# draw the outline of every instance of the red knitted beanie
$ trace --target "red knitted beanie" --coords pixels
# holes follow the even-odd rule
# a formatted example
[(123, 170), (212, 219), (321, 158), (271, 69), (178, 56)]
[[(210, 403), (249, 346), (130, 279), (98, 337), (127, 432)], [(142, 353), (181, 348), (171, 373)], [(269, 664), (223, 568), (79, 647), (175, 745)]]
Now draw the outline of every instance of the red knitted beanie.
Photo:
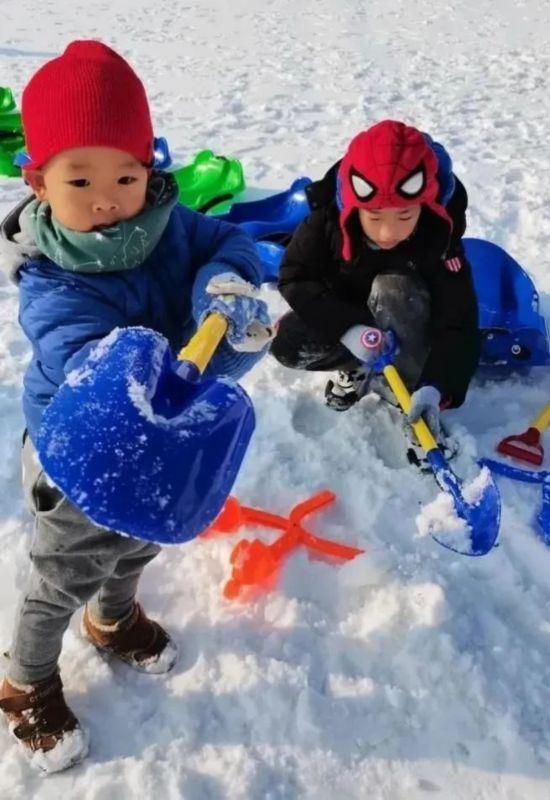
[(55, 155), (67, 149), (86, 146), (100, 146), (116, 148), (131, 154), (141, 163), (149, 165), (153, 158), (153, 131), (147, 99), (143, 85), (129, 64), (109, 47), (97, 41), (73, 41), (62, 55), (45, 64), (31, 79), (23, 92), (22, 105), (22, 117), (29, 163), (24, 165), (26, 169), (39, 168)]

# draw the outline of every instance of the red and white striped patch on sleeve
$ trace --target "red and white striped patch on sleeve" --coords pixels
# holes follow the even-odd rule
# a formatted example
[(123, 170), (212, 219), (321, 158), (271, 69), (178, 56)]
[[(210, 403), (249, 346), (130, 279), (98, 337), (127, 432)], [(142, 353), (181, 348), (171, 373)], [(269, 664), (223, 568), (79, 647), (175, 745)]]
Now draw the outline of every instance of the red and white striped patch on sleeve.
[(445, 260), (444, 263), (445, 266), (448, 271), (456, 273), (460, 271), (462, 267), (462, 263), (460, 257), (454, 257)]

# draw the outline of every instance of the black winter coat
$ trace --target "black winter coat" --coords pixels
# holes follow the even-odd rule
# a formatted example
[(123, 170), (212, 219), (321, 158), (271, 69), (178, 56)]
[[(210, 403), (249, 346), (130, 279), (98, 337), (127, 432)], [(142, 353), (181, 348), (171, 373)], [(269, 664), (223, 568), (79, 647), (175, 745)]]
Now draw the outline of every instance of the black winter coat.
[[(375, 325), (367, 304), (373, 280), (379, 272), (415, 270), (427, 285), (431, 298), (430, 349), (419, 384), (436, 385), (448, 406), (459, 406), (464, 400), (468, 386), (479, 360), (481, 340), (478, 324), (478, 307), (469, 264), (465, 257), (461, 240), (466, 226), (467, 195), (464, 187), (457, 179), (454, 193), (447, 205), (447, 211), (453, 222), (452, 234), (447, 222), (424, 206), (415, 233), (391, 250), (372, 249), (362, 231), (357, 212), (350, 217), (350, 232), (353, 258), (349, 263), (341, 258), (342, 239), (336, 196), (337, 163), (323, 179), (310, 185), (307, 190), (311, 213), (296, 230), (287, 248), (280, 272), (279, 290), (296, 314), (326, 343), (337, 343), (348, 329), (356, 324)], [(445, 266), (445, 260), (457, 257), (461, 260), (461, 269), (456, 273)]]

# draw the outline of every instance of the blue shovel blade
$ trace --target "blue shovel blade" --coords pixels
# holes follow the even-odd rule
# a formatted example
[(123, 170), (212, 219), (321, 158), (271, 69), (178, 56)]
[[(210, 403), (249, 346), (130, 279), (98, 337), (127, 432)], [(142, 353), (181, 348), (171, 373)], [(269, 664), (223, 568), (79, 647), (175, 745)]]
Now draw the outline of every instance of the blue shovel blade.
[(539, 528), (537, 532), (540, 539), (548, 546), (550, 545), (550, 485), (547, 480), (542, 482), (542, 505), (537, 517)]
[(479, 463), (487, 467), (494, 473), (508, 478), (515, 481), (533, 484), (540, 484), (542, 487), (542, 505), (537, 516), (537, 520), (539, 528), (536, 532), (539, 538), (548, 546), (550, 546), (550, 472), (543, 470), (532, 470), (513, 466), (505, 462), (486, 458), (482, 458)]
[(251, 402), (242, 388), (227, 379), (203, 380), (195, 384), (175, 373), (168, 343), (161, 335), (143, 328), (125, 328), (100, 353), (92, 353), (81, 369), (63, 384), (44, 413), (37, 444), (42, 465), (49, 476), (75, 506), (97, 525), (140, 539), (167, 544), (183, 543), (200, 534), (219, 513), (234, 483), (254, 428), (254, 415)]
[(466, 523), (469, 535), (464, 542), (454, 534), (434, 534), (433, 538), (441, 545), (460, 554), (474, 556), (482, 556), (489, 552), (497, 540), (500, 526), (501, 508), (500, 495), (497, 486), (488, 469), (484, 470), (477, 481), (470, 483), (472, 496), (464, 497), (468, 492), (468, 486), (465, 490), (461, 482), (448, 465), (442, 453), (437, 448), (428, 452), (427, 456), (433, 469), (436, 479), (441, 488), (452, 497), (454, 508), (458, 517)]
[(550, 546), (550, 484), (548, 479), (548, 475), (546, 472), (545, 479), (541, 480), (542, 488), (542, 504), (539, 512), (537, 516), (537, 520), (539, 525), (538, 535), (545, 545)]

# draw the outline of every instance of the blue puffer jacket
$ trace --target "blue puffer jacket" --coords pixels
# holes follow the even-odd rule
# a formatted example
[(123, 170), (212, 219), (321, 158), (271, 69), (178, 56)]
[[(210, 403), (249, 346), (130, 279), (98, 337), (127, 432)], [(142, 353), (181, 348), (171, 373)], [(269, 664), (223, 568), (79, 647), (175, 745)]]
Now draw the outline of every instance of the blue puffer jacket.
[[(102, 274), (69, 273), (34, 250), (31, 243), (16, 243), (21, 206), (6, 219), (0, 232), (0, 260), (11, 269), (20, 291), (20, 323), (32, 346), (32, 358), (25, 375), (23, 405), (30, 437), (35, 443), (43, 412), (68, 373), (82, 363), (95, 343), (116, 327), (143, 326), (156, 330), (167, 338), (175, 354), (196, 329), (196, 321), (209, 303), (205, 285), (214, 276), (231, 270), (258, 286), (261, 282), (261, 269), (252, 240), (236, 226), (210, 218), (178, 205), (174, 209), (160, 242), (147, 260), (135, 270)], [(263, 354), (237, 353), (223, 340), (209, 367), (210, 374), (225, 374), (237, 379), (250, 369)]]

